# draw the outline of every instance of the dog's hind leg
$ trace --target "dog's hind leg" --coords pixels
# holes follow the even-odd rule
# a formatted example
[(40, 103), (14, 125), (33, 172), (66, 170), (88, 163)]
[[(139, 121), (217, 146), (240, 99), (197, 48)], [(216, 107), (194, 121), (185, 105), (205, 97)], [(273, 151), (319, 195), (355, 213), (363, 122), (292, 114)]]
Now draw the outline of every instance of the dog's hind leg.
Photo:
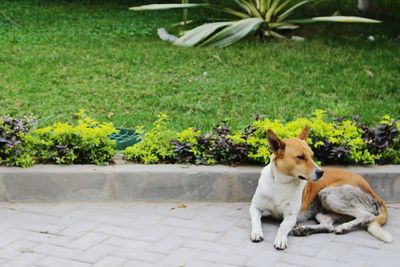
[(316, 221), (320, 224), (314, 225), (301, 225), (294, 227), (291, 233), (292, 235), (297, 236), (304, 236), (312, 234), (321, 233), (329, 233), (334, 231), (334, 227), (333, 225), (337, 217), (333, 214), (328, 214), (318, 213), (315, 217)]
[(364, 192), (359, 188), (351, 185), (340, 185), (342, 186), (329, 187), (324, 189), (318, 194), (322, 205), (325, 209), (338, 214), (347, 215), (353, 217), (354, 219), (348, 222), (338, 225), (334, 230), (336, 234), (344, 234), (359, 226), (366, 226), (375, 219), (375, 215), (379, 214), (379, 207), (378, 205), (371, 195)]

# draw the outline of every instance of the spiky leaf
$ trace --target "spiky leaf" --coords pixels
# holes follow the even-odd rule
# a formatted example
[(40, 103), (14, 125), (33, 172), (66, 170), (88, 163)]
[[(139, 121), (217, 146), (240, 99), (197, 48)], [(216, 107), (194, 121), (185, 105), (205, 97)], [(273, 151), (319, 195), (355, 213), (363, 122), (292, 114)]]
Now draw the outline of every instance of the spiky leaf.
[(210, 23), (204, 24), (186, 32), (183, 36), (176, 40), (173, 44), (176, 45), (186, 47), (193, 47), (213, 33), (218, 29), (232, 24), (233, 22), (218, 22), (214, 23)]
[(138, 6), (128, 8), (131, 10), (138, 11), (157, 10), (179, 9), (195, 8), (200, 7), (204, 7), (209, 5), (207, 4), (202, 4), (191, 3), (187, 4), (154, 4)]
[(249, 19), (244, 19), (236, 22), (222, 30), (204, 42), (201, 46), (222, 47), (228, 46), (242, 39), (252, 32), (256, 30), (264, 21), (258, 18), (247, 18)]

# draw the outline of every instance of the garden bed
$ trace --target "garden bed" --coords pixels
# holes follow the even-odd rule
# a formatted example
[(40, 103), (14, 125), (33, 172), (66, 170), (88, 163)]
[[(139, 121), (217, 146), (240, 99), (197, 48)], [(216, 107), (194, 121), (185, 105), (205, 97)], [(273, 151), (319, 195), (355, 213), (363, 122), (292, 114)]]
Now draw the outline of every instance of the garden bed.
[[(19, 202), (50, 202), (73, 201), (172, 201), (233, 202), (250, 201), (256, 187), (260, 172), (262, 167), (230, 167), (217, 165), (212, 166), (176, 165), (149, 165), (128, 164), (108, 166), (82, 165), (67, 166), (39, 165), (25, 169), (19, 168), (0, 168), (0, 201)], [(400, 165), (387, 165), (385, 166), (361, 167), (347, 167), (346, 169), (363, 175), (379, 195), (386, 201), (400, 201)]]

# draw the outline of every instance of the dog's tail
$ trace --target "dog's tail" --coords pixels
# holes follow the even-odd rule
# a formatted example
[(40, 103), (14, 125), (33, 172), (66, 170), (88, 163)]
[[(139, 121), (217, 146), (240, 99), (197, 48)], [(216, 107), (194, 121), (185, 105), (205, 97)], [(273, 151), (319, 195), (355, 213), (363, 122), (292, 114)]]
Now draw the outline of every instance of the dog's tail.
[(380, 209), (381, 213), (377, 216), (375, 218), (368, 226), (368, 232), (372, 235), (386, 243), (390, 243), (393, 241), (393, 237), (386, 231), (381, 227), (386, 223), (388, 216), (387, 208), (386, 208), (385, 204), (381, 198), (377, 195), (373, 194), (374, 197), (380, 206)]

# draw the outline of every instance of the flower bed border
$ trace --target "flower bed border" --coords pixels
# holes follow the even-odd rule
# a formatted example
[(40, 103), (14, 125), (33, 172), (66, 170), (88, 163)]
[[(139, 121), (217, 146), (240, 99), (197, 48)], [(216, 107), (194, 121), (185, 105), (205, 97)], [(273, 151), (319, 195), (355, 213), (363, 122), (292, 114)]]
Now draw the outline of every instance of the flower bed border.
[[(108, 166), (80, 165), (61, 166), (57, 165), (38, 165), (25, 169), (0, 167), (0, 201), (19, 202), (99, 201), (189, 201), (212, 202), (241, 202), (250, 200), (256, 187), (261, 167), (244, 166), (240, 167), (215, 166), (173, 165), (151, 165), (128, 164)], [(384, 166), (358, 167), (342, 167), (363, 175), (370, 183), (376, 192), (386, 201), (400, 201), (400, 165), (386, 165)]]

